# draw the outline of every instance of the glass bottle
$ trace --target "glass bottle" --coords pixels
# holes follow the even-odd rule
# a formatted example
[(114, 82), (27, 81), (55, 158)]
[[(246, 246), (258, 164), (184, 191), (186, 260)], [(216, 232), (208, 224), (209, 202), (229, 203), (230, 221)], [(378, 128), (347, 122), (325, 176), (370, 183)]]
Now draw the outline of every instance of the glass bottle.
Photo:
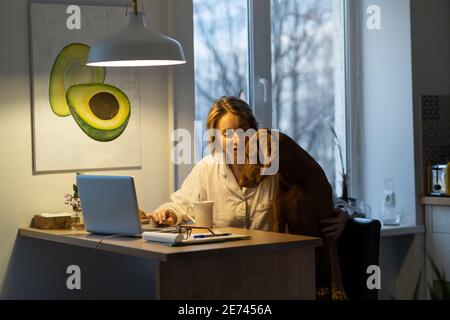
[(384, 226), (396, 226), (400, 225), (401, 215), (397, 212), (396, 207), (394, 184), (392, 179), (386, 179), (384, 182), (384, 192), (382, 202), (382, 212), (381, 216)]

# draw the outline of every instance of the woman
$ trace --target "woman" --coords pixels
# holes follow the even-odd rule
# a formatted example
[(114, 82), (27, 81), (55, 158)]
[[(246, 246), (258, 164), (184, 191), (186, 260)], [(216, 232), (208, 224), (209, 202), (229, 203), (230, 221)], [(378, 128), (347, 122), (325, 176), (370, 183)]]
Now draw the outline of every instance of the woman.
[[(185, 215), (190, 204), (199, 200), (203, 201), (208, 200), (215, 202), (214, 213), (214, 224), (218, 227), (228, 227), (243, 228), (272, 231), (274, 226), (273, 215), (273, 205), (276, 187), (274, 176), (270, 176), (265, 179), (254, 189), (239, 188), (238, 182), (241, 177), (240, 166), (237, 162), (238, 146), (240, 142), (239, 134), (229, 135), (230, 130), (249, 129), (258, 130), (258, 124), (249, 105), (244, 101), (235, 97), (222, 97), (213, 103), (207, 119), (207, 129), (216, 129), (219, 133), (220, 145), (226, 155), (235, 161), (218, 161), (214, 154), (209, 155), (196, 165), (179, 190), (171, 196), (171, 201), (162, 205), (155, 211), (148, 216), (157, 224), (168, 226), (179, 224), (185, 221), (189, 221)], [(324, 234), (328, 237), (338, 238), (347, 223), (348, 215), (338, 209), (339, 213), (336, 218), (322, 221), (326, 226), (323, 230)], [(232, 150), (235, 156), (227, 154), (226, 150)]]

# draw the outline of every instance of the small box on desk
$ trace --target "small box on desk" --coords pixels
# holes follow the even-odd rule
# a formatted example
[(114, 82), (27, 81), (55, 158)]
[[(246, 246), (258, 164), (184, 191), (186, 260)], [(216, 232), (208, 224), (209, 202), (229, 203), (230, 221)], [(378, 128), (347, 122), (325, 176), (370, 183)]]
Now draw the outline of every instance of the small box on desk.
[(72, 225), (72, 215), (69, 213), (54, 214), (48, 213), (39, 214), (34, 216), (31, 223), (31, 227), (39, 229), (50, 230), (67, 229), (71, 229)]

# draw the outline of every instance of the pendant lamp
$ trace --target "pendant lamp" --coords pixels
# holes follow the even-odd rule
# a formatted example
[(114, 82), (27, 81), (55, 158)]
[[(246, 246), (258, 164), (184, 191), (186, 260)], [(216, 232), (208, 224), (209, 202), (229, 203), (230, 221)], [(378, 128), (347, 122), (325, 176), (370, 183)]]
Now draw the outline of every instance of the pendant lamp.
[(97, 42), (91, 47), (87, 63), (88, 66), (114, 67), (132, 67), (177, 65), (186, 63), (183, 49), (179, 42), (169, 37), (151, 30), (146, 24), (143, 12), (138, 12), (137, 4), (137, 0), (132, 0), (133, 12), (127, 15), (128, 21), (127, 25), (121, 30)]

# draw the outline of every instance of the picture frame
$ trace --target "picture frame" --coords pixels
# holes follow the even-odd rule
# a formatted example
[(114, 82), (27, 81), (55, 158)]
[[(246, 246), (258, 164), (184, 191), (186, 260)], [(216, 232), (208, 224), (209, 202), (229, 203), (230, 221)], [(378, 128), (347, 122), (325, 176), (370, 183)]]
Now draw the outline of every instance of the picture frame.
[(86, 66), (87, 57), (92, 44), (123, 27), (126, 22), (126, 7), (89, 5), (76, 6), (64, 4), (34, 3), (29, 3), (31, 65), (33, 156), (33, 172), (37, 174), (42, 173), (141, 168), (140, 87), (139, 71), (134, 68), (102, 68)]

